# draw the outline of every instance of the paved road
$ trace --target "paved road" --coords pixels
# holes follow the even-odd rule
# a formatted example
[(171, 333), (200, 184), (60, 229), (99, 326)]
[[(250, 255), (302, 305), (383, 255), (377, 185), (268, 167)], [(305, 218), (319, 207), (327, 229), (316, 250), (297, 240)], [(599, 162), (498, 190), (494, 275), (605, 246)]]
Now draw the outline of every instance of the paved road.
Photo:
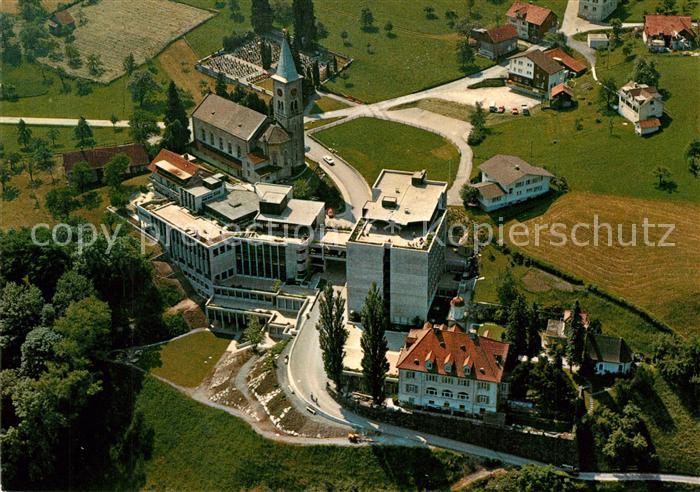
[[(21, 118), (26, 124), (31, 125), (64, 126), (76, 127), (78, 123), (79, 119), (63, 118), (52, 118), (30, 117), (20, 117), (0, 116), (0, 124), (17, 124)], [(106, 127), (129, 128), (129, 120), (119, 120), (113, 125), (110, 120), (88, 119), (87, 120), (88, 125), (92, 127)], [(165, 127), (164, 122), (157, 123), (162, 130)]]
[(588, 481), (653, 481), (691, 484), (700, 486), (700, 477), (694, 476), (663, 474), (641, 473), (609, 473), (587, 472), (582, 472), (576, 478)]

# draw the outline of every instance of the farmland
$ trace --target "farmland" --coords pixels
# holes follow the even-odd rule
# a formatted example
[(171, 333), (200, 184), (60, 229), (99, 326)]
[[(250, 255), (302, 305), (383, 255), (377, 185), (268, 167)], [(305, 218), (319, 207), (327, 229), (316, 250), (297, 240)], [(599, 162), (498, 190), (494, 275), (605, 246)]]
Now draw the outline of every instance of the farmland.
[(214, 92), (214, 80), (210, 77), (206, 76), (195, 69), (194, 66), (198, 59), (196, 55), (188, 44), (184, 39), (179, 39), (173, 43), (160, 54), (157, 59), (163, 70), (177, 86), (177, 87), (190, 93), (196, 105), (203, 99), (202, 91), (204, 87)]
[(346, 160), (362, 174), (368, 183), (373, 183), (383, 168), (413, 171), (419, 166), (427, 170), (430, 179), (452, 182), (459, 164), (459, 152), (452, 144), (436, 134), (417, 128), (393, 122), (371, 118), (359, 118), (317, 133), (316, 137), (326, 146), (336, 149), (337, 153)]

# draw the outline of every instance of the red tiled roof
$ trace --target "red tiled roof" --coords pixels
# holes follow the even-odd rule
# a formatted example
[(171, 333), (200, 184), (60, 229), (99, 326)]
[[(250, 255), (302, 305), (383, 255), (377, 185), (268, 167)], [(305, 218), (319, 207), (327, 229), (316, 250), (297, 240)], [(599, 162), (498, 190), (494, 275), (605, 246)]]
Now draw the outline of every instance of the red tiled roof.
[[(589, 325), (589, 317), (587, 312), (580, 311), (580, 319), (584, 327), (587, 328)], [(572, 315), (572, 310), (564, 310), (563, 317), (562, 319), (565, 323), (568, 322)]]
[(75, 22), (74, 18), (68, 10), (62, 10), (53, 14), (53, 17), (57, 23), (65, 26), (66, 25), (74, 24)]
[[(495, 382), (501, 382), (509, 349), (509, 344), (478, 336), (474, 336), (457, 329), (451, 330), (444, 325), (440, 327), (425, 323), (423, 330), (411, 330), (405, 347), (401, 349), (397, 363), (397, 369), (407, 370), (460, 377), (472, 377), (477, 380)], [(426, 360), (432, 361), (433, 366), (429, 371), (426, 367)], [(446, 361), (450, 363), (452, 367), (450, 373), (445, 370)], [(465, 375), (464, 366), (470, 367), (470, 374)], [(416, 339), (410, 344), (412, 338)]]
[(587, 68), (586, 64), (576, 59), (569, 55), (560, 48), (555, 48), (545, 52), (545, 54), (554, 60), (562, 64), (567, 68), (572, 71), (578, 74), (586, 70)]
[(551, 93), (551, 97), (555, 97), (562, 93), (564, 93), (572, 97), (574, 96), (573, 90), (569, 87), (563, 83), (557, 85), (552, 88)]
[(199, 166), (192, 163), (180, 155), (167, 149), (162, 149), (150, 163), (148, 169), (153, 173), (157, 173), (157, 169), (156, 164), (161, 161), (166, 161), (177, 168), (193, 176), (199, 170)]
[(641, 129), (656, 128), (660, 127), (661, 125), (660, 119), (656, 118), (651, 118), (644, 120), (640, 120), (638, 123)]
[(675, 16), (653, 15), (646, 15), (645, 20), (644, 31), (647, 36), (657, 36), (659, 35), (670, 36), (676, 33), (684, 32), (694, 38), (695, 34), (692, 28), (692, 19), (688, 16)]
[(507, 24), (490, 29), (486, 33), (494, 44), (502, 42), (508, 40), (512, 39), (517, 38), (517, 31), (515, 27), (511, 24)]
[(73, 166), (77, 163), (83, 161), (87, 162), (90, 167), (94, 169), (101, 169), (105, 165), (115, 156), (119, 154), (126, 154), (130, 161), (129, 167), (136, 167), (148, 165), (148, 154), (144, 145), (140, 144), (126, 144), (117, 146), (89, 149), (78, 151), (68, 152), (63, 154), (63, 165), (66, 172), (70, 172)]
[(509, 9), (505, 16), (510, 17), (515, 17), (519, 15), (524, 15), (526, 22), (537, 25), (541, 25), (553, 11), (550, 9), (536, 5), (527, 3), (515, 2)]

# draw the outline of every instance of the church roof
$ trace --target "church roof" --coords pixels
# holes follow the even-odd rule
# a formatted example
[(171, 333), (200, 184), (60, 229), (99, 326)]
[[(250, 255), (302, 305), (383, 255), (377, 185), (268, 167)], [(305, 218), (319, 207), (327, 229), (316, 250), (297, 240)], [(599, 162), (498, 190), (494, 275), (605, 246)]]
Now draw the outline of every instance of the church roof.
[(192, 117), (200, 120), (246, 141), (251, 139), (261, 126), (268, 121), (267, 116), (244, 106), (214, 94), (209, 93), (205, 98), (193, 112)]
[(263, 135), (263, 140), (269, 144), (275, 145), (276, 144), (280, 144), (286, 142), (290, 140), (290, 136), (282, 127), (275, 123), (269, 126), (266, 130)]
[(281, 51), (276, 73), (273, 77), (280, 79), (287, 82), (292, 82), (301, 78), (296, 69), (293, 56), (286, 37), (283, 37), (281, 45)]

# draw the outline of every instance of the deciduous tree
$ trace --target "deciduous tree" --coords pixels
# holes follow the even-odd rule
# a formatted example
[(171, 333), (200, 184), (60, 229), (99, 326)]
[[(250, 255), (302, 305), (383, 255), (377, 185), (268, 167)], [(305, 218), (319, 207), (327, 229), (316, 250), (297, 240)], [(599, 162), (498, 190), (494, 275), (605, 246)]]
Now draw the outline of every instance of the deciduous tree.
[(160, 86), (155, 79), (152, 73), (148, 70), (141, 70), (139, 71), (135, 71), (131, 76), (128, 84), (128, 88), (131, 94), (133, 101), (138, 103), (139, 107), (143, 107), (144, 103), (151, 94), (160, 90)]
[(74, 138), (76, 142), (78, 147), (82, 150), (87, 147), (94, 147), (95, 143), (94, 135), (92, 130), (86, 120), (82, 115), (79, 119), (78, 124), (74, 130)]

